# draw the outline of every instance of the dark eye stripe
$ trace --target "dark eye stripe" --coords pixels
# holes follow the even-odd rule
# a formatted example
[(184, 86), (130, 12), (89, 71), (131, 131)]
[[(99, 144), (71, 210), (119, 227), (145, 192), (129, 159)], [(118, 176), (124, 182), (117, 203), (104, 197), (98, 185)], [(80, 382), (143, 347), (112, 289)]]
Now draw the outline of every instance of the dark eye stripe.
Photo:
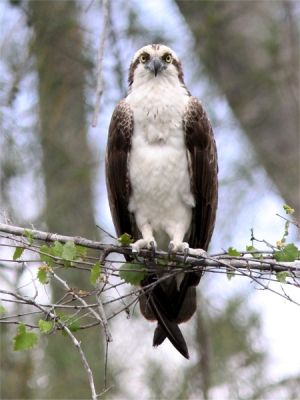
[(148, 61), (150, 57), (151, 56), (147, 53), (142, 53), (139, 58), (141, 60), (143, 58), (146, 60), (144, 62)]
[(170, 53), (166, 53), (166, 55), (165, 53), (163, 57), (162, 57), (164, 61), (169, 62), (173, 59), (172, 55)]

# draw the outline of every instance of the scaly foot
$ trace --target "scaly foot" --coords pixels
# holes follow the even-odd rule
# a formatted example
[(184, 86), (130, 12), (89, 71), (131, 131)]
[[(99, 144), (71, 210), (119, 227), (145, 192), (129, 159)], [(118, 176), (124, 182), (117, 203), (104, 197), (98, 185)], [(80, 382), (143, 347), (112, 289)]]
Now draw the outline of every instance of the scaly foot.
[(185, 263), (189, 255), (194, 255), (198, 257), (203, 256), (203, 254), (207, 252), (206, 251), (202, 249), (197, 249), (189, 248), (189, 244), (185, 242), (176, 243), (173, 239), (169, 245), (168, 249), (168, 253), (169, 259), (170, 261), (170, 257), (171, 253), (181, 252), (185, 255), (184, 256), (183, 262)]

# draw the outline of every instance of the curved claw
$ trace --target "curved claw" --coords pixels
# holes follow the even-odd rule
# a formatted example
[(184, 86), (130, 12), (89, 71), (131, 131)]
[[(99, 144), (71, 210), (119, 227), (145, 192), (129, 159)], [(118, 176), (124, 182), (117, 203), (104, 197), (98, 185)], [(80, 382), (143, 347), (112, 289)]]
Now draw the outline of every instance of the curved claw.
[(138, 257), (138, 252), (133, 250), (132, 249), (132, 253), (135, 259), (138, 263), (143, 263), (143, 260)]
[(153, 240), (148, 244), (150, 244), (153, 255), (154, 259), (155, 257), (155, 250), (156, 252), (154, 241)]
[(171, 253), (174, 248), (174, 244), (172, 243), (170, 243), (168, 247), (168, 261), (170, 261), (171, 255)]
[(184, 253), (183, 264), (185, 264), (187, 259), (189, 255), (189, 248), (188, 247), (184, 249)]

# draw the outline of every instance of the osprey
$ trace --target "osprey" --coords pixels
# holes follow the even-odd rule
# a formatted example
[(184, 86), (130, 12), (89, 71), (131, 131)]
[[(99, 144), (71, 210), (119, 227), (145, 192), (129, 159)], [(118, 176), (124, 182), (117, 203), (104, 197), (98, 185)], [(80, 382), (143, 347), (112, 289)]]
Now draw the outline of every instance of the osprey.
[[(174, 51), (162, 44), (153, 44), (144, 47), (137, 51), (131, 63), (129, 71), (129, 89), (125, 98), (121, 100), (115, 109), (110, 122), (106, 156), (106, 178), (110, 208), (117, 235), (121, 235), (126, 232), (133, 237), (132, 252), (136, 256), (142, 248), (150, 249), (155, 253), (155, 249), (162, 249), (170, 253), (183, 252), (185, 259), (190, 254), (200, 255), (207, 250), (214, 228), (216, 214), (218, 191), (217, 174), (218, 170), (216, 146), (211, 125), (200, 101), (191, 95), (184, 82), (182, 66)], [(180, 282), (174, 277), (165, 280), (140, 296), (140, 306), (142, 314), (149, 320), (156, 320), (158, 324), (154, 334), (153, 345), (158, 346), (167, 337), (178, 351), (185, 357), (189, 358), (187, 346), (178, 325), (190, 319), (196, 310), (196, 287), (201, 277), (200, 273), (188, 272)], [(157, 276), (149, 273), (141, 283), (142, 287), (157, 282)]]

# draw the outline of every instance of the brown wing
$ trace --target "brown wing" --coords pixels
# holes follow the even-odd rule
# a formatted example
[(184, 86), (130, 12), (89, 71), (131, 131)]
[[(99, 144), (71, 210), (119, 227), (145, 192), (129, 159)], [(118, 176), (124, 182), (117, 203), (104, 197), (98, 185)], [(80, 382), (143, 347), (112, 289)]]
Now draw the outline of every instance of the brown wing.
[(192, 248), (200, 248), (207, 250), (214, 229), (218, 198), (218, 183), (217, 176), (218, 170), (216, 146), (211, 125), (209, 120), (199, 100), (191, 96), (184, 116), (184, 130), (186, 137), (187, 154), (190, 174), (191, 178), (191, 189), (195, 199), (196, 204), (193, 210), (192, 221), (186, 240)]
[(131, 147), (131, 141), (133, 130), (133, 116), (129, 105), (123, 99), (116, 107), (112, 116), (109, 128), (106, 156), (106, 183), (107, 187), (109, 204), (115, 229), (118, 236), (126, 232), (137, 239), (137, 228), (133, 217), (128, 210), (129, 199), (130, 195), (130, 186), (128, 174), (128, 158)]

